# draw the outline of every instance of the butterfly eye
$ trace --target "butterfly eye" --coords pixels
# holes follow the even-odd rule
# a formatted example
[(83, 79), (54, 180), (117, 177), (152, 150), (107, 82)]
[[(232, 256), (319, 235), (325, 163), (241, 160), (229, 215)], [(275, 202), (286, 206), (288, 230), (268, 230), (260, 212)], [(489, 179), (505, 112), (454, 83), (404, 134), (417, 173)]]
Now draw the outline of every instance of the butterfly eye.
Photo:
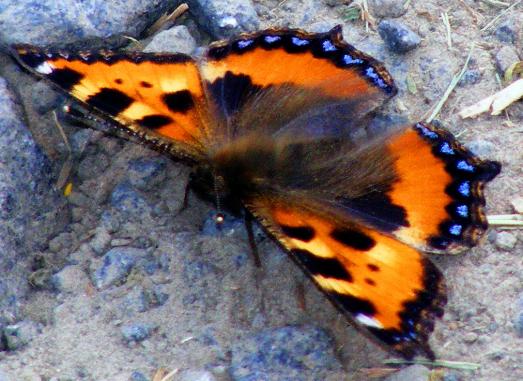
[(224, 215), (221, 213), (217, 213), (214, 219), (215, 219), (215, 221), (216, 225), (220, 225), (223, 224), (224, 220)]

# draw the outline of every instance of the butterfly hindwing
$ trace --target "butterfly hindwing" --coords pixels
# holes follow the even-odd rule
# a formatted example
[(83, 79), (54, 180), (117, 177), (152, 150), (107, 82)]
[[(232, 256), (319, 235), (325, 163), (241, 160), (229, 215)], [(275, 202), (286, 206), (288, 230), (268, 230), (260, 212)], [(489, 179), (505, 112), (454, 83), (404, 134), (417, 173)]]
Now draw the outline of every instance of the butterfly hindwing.
[(376, 187), (368, 193), (355, 198), (335, 196), (337, 206), (360, 218), (364, 222), (413, 246), (426, 251), (441, 252), (456, 252), (475, 245), (488, 227), (484, 210), (485, 201), (483, 193), (483, 186), (500, 172), (500, 166), (497, 162), (480, 160), (461, 144), (448, 132), (429, 124), (419, 123), (393, 135), (383, 143), (393, 163), (390, 169), (392, 175), (386, 183)]
[(197, 65), (191, 57), (183, 54), (161, 54), (105, 51), (76, 53), (57, 51), (48, 51), (26, 45), (13, 46), (14, 54), (22, 65), (39, 76), (48, 80), (64, 92), (103, 117), (112, 121), (127, 132), (150, 141), (157, 146), (164, 145), (163, 150), (173, 149), (178, 156), (198, 156), (203, 152), (202, 141), (204, 137), (206, 118), (201, 117), (204, 106), (204, 97)]
[(338, 308), (361, 328), (372, 334), (380, 343), (385, 344), (409, 359), (418, 352), (433, 358), (433, 354), (427, 342), (429, 334), (433, 329), (435, 318), (441, 316), (446, 302), (445, 288), (441, 273), (429, 260), (416, 250), (394, 239), (376, 231), (329, 214), (308, 210), (305, 205), (285, 200), (285, 203), (272, 200), (256, 200), (250, 205), (250, 209), (289, 252), (291, 256)]

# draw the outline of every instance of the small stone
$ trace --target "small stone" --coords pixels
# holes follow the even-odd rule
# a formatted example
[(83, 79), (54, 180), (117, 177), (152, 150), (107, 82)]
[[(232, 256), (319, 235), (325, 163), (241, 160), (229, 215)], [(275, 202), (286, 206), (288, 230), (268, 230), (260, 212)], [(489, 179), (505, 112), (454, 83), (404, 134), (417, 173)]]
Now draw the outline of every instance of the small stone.
[(511, 205), (515, 212), (519, 214), (523, 214), (523, 196), (519, 196), (510, 201)]
[(458, 83), (459, 86), (463, 86), (472, 85), (477, 83), (480, 82), (481, 78), (481, 72), (477, 69), (469, 69), (467, 70), (466, 70)]
[(499, 73), (503, 75), (511, 65), (515, 63), (520, 61), (516, 49), (512, 46), (504, 46), (496, 53), (495, 57), (496, 67)]
[(461, 375), (456, 372), (451, 371), (447, 371), (445, 375), (443, 377), (442, 381), (462, 381), (462, 379)]
[(395, 53), (405, 53), (417, 47), (421, 42), (421, 38), (414, 32), (402, 23), (392, 20), (384, 20), (379, 23), (378, 28), (379, 33), (388, 48)]
[(495, 241), (495, 244), (498, 248), (509, 251), (513, 249), (515, 246), (517, 242), (517, 238), (512, 233), (504, 231), (502, 231), (497, 233)]
[(124, 325), (121, 328), (121, 333), (125, 341), (129, 343), (134, 342), (140, 342), (150, 337), (153, 332), (156, 328), (156, 327), (150, 324), (144, 323), (134, 323), (130, 324)]
[(50, 240), (48, 245), (49, 247), (49, 251), (53, 252), (54, 253), (58, 253), (63, 247), (67, 247), (71, 242), (73, 238), (72, 234), (67, 232), (62, 233)]
[(84, 291), (88, 285), (89, 280), (85, 271), (80, 266), (76, 265), (72, 265), (66, 267), (51, 277), (51, 282), (53, 286), (57, 291), (67, 293), (73, 293), (78, 294)]
[(122, 212), (137, 215), (148, 214), (151, 209), (143, 195), (138, 192), (129, 182), (125, 181), (116, 186), (111, 194), (111, 205), (116, 209)]
[(109, 158), (104, 154), (99, 152), (92, 155), (88, 155), (81, 161), (77, 167), (77, 174), (81, 181), (95, 178), (99, 176), (109, 165)]
[(21, 348), (28, 344), (39, 332), (39, 330), (36, 323), (31, 321), (23, 321), (16, 324), (6, 326), (3, 330), (2, 336), (2, 340), (5, 344), (6, 348), (13, 351)]
[(516, 331), (518, 337), (523, 338), (523, 292), (519, 297), (518, 304), (516, 307), (516, 314), (514, 323)]
[(192, 54), (196, 47), (196, 41), (190, 33), (188, 28), (184, 25), (178, 25), (166, 30), (162, 31), (154, 36), (150, 43), (145, 47), (144, 52), (173, 52), (188, 54)]
[(499, 41), (504, 43), (513, 44), (516, 42), (517, 36), (519, 32), (518, 28), (513, 20), (509, 19), (504, 22), (497, 27), (495, 32), (495, 36)]
[(203, 370), (186, 370), (184, 371), (183, 371), (179, 374), (177, 379), (180, 381), (216, 381), (215, 377), (211, 372)]
[(412, 365), (402, 369), (395, 373), (385, 378), (385, 381), (414, 381), (429, 380), (430, 372), (428, 368), (422, 365), (416, 364), (417, 365)]
[(241, 32), (258, 30), (260, 22), (253, 4), (251, 0), (190, 0), (188, 2), (193, 14), (197, 16), (197, 20), (199, 24), (210, 32), (213, 37), (218, 38), (227, 38), (236, 35)]
[(124, 282), (131, 270), (134, 266), (139, 258), (146, 256), (146, 251), (144, 250), (130, 247), (118, 247), (112, 249), (105, 254), (101, 265), (92, 275), (92, 281), (97, 289), (101, 289), (106, 287)]
[(476, 333), (472, 332), (469, 332), (464, 335), (463, 340), (465, 343), (470, 344), (474, 343), (478, 339), (478, 335)]
[(103, 227), (101, 227), (96, 229), (96, 232), (93, 238), (89, 243), (90, 246), (97, 255), (101, 254), (107, 247), (110, 244), (111, 240), (111, 236), (108, 231), (108, 230)]
[(130, 377), (129, 381), (149, 381), (149, 378), (147, 377), (142, 373), (138, 371), (133, 371)]
[(373, 16), (380, 18), (395, 18), (399, 17), (403, 15), (407, 12), (407, 8), (404, 6), (405, 0), (369, 0), (369, 8)]
[(160, 184), (165, 178), (166, 161), (162, 158), (140, 158), (129, 162), (129, 169), (127, 174), (130, 184), (137, 189), (146, 191)]
[(87, 196), (73, 188), (73, 190), (69, 196), (67, 198), (70, 203), (78, 207), (84, 207), (89, 205), (89, 199)]
[(11, 381), (15, 379), (10, 378), (3, 370), (0, 370), (0, 381)]
[(465, 145), (471, 152), (480, 157), (492, 157), (497, 147), (491, 142), (486, 140), (480, 139), (475, 140), (471, 141)]
[(35, 84), (33, 83), (31, 86), (31, 98), (32, 104), (34, 108), (38, 113), (42, 115), (48, 112), (57, 108), (62, 98), (63, 97), (51, 87), (50, 84), (45, 81), (40, 81)]

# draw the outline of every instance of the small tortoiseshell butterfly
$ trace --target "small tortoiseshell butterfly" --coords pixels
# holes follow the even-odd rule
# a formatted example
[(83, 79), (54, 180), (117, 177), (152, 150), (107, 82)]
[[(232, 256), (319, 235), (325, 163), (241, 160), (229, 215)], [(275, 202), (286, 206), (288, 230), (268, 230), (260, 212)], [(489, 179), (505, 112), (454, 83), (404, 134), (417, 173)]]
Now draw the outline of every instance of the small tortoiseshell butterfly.
[(482, 188), (500, 172), (500, 163), (481, 160), (457, 142), (451, 133), (429, 124), (420, 123), (370, 137), (361, 135), (371, 111), (397, 92), (393, 80), (382, 64), (343, 41), (339, 25), (327, 33), (308, 33), (300, 30), (274, 29), (244, 34), (230, 40), (212, 43), (201, 58), (180, 54), (156, 54), (111, 51), (81, 52), (49, 51), (26, 45), (13, 46), (13, 53), (25, 68), (46, 79), (118, 128), (171, 156), (192, 163), (199, 184), (232, 207), (253, 215), (286, 250), (292, 258), (345, 316), (388, 348), (409, 359), (418, 353), (434, 358), (428, 339), (436, 318), (442, 316), (447, 294), (442, 275), (433, 263), (419, 251), (456, 252), (474, 245), (487, 228)]

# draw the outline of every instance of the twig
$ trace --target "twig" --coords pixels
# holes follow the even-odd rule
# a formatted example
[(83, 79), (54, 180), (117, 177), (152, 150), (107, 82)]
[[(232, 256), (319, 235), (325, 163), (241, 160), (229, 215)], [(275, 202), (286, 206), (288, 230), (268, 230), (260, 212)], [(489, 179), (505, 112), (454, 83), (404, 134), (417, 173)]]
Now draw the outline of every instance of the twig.
[(164, 29), (168, 22), (173, 22), (189, 9), (189, 6), (185, 3), (181, 3), (175, 10), (169, 14), (165, 14), (161, 16), (148, 28), (146, 32), (146, 36), (151, 36), (155, 34)]
[(519, 79), (503, 89), (488, 97), (483, 99), (476, 103), (460, 111), (458, 115), (462, 118), (467, 118), (474, 117), (484, 112), (490, 111), (491, 115), (498, 115), (511, 104), (523, 97), (523, 79)]
[(447, 44), (450, 50), (452, 47), (452, 41), (451, 28), (449, 19), (448, 14), (447, 12), (443, 12), (442, 14), (441, 12), (441, 17), (446, 30), (447, 42)]
[(437, 104), (430, 116), (426, 120), (429, 124), (439, 113), (444, 104), (460, 80), (467, 69), (468, 65), (474, 49), (474, 42), (470, 48), (469, 52), (462, 69), (459, 74), (455, 75), (451, 81), (448, 87), (442, 97)]
[(442, 367), (454, 369), (467, 370), (476, 370), (480, 368), (480, 364), (467, 362), (450, 361), (444, 360), (439, 360), (433, 361), (422, 359), (407, 360), (395, 359), (384, 360), (385, 364), (389, 365), (393, 365), (416, 364), (427, 365), (435, 367)]
[(494, 25), (496, 24), (499, 19), (503, 17), (515, 7), (520, 4), (523, 0), (518, 0), (507, 8), (502, 12), (498, 15), (492, 20), (483, 27), (480, 31), (483, 32), (489, 29)]
[(495, 0), (480, 0), (483, 2), (489, 5), (496, 7), (506, 7), (510, 6), (510, 3), (506, 3), (501, 1)]

